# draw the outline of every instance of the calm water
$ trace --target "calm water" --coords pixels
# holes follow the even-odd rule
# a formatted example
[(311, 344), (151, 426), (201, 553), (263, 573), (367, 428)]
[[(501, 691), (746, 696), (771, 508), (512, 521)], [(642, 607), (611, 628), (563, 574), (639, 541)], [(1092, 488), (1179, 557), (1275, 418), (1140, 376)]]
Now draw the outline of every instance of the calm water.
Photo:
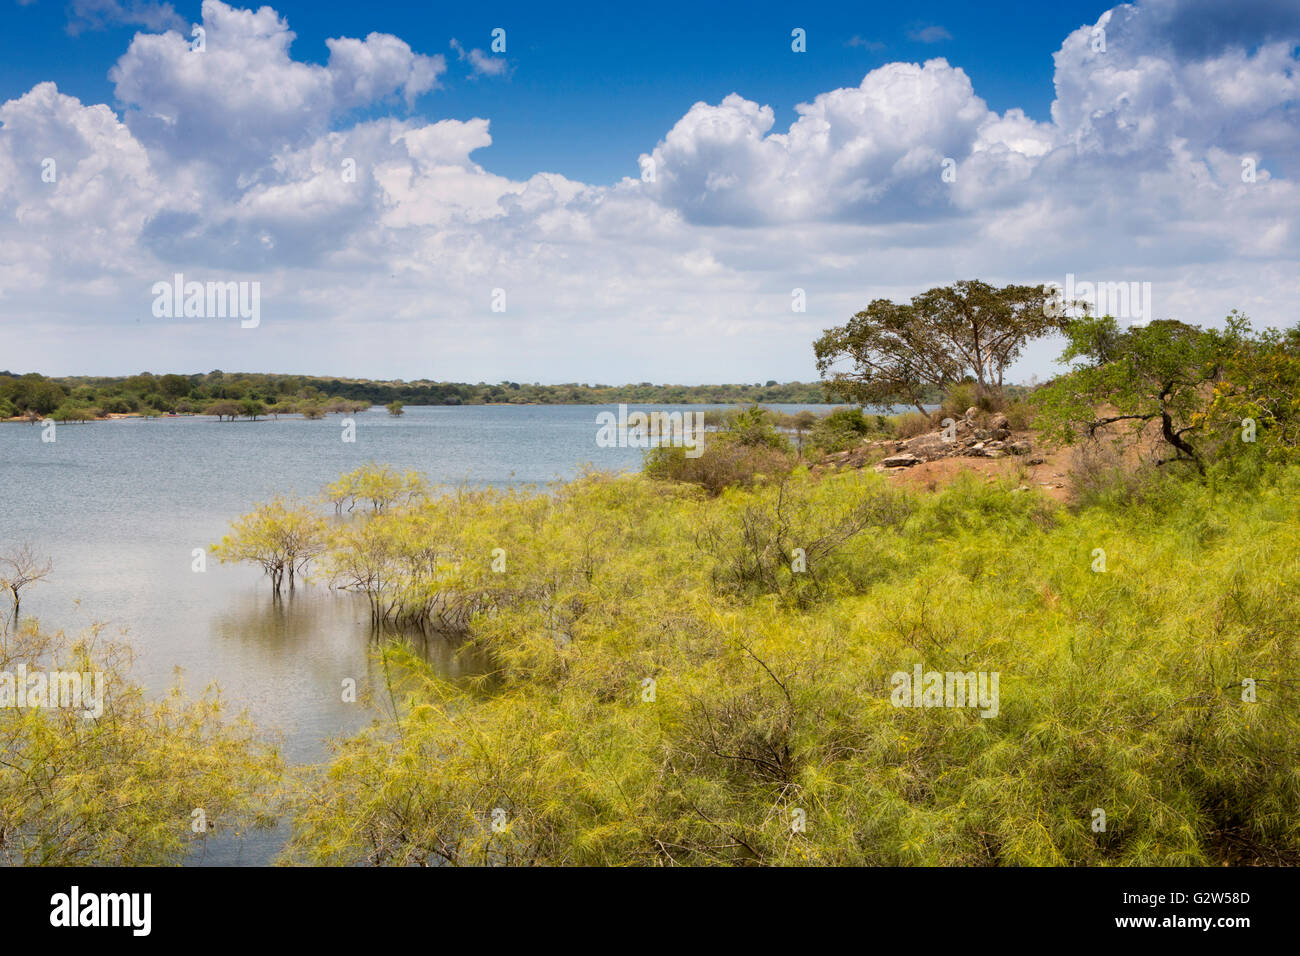
[[(640, 450), (596, 447), (596, 414), (618, 406), (466, 406), (408, 408), (400, 419), (378, 407), (356, 415), (356, 441), (344, 444), (340, 418), (221, 422), (202, 417), (58, 425), (55, 443), (42, 443), (40, 426), (0, 423), (0, 549), (28, 541), (54, 562), (51, 576), (25, 592), (22, 610), (48, 628), (76, 632), (95, 622), (137, 651), (133, 677), (155, 693), (167, 689), (179, 673), (192, 693), (215, 681), (229, 702), (281, 737), (288, 760), (313, 763), (327, 756), (327, 740), (369, 724), (375, 715), (340, 699), (345, 677), (366, 686), (372, 637), (365, 599), (319, 586), (300, 587), (291, 600), (273, 603), (267, 581), (258, 569), (208, 562), (204, 574), (192, 571), (192, 551), (218, 541), (231, 520), (274, 493), (316, 494), (326, 482), (371, 460), (424, 472), (435, 483), (515, 487), (571, 478), (585, 462), (605, 470), (638, 470)], [(234, 841), (209, 841), (204, 863), (265, 863), (283, 839), (279, 832)], [(449, 678), (474, 670), (475, 663), (436, 636), (428, 641), (427, 656)], [(784, 412), (817, 406), (778, 405)]]

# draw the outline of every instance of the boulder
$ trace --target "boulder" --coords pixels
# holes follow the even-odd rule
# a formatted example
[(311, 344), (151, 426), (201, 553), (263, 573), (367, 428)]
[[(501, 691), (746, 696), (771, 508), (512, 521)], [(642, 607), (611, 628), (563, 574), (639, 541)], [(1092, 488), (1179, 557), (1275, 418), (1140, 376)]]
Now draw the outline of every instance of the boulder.
[(881, 460), (880, 465), (885, 468), (896, 468), (911, 467), (922, 462), (922, 459), (910, 453), (902, 453), (890, 456)]
[(921, 435), (906, 441), (897, 451), (913, 455), (922, 460), (933, 460), (946, 457), (952, 454), (957, 446), (956, 442), (945, 440), (941, 432), (934, 432)]

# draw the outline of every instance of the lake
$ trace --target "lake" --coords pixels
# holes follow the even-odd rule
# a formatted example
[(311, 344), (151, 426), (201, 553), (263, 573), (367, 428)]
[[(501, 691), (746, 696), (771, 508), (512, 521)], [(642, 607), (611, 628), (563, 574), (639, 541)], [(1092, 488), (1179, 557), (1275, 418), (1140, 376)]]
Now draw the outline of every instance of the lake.
[[(344, 678), (367, 684), (372, 635), (365, 599), (318, 584), (301, 588), (281, 602), (273, 602), (268, 582), (259, 569), (208, 562), (202, 574), (192, 570), (194, 548), (205, 550), (225, 533), (230, 521), (275, 494), (316, 495), (325, 483), (370, 461), (419, 470), (435, 483), (480, 487), (538, 485), (573, 477), (585, 462), (610, 471), (640, 469), (641, 450), (597, 447), (597, 414), (619, 406), (411, 406), (397, 419), (378, 407), (355, 415), (355, 442), (342, 442), (342, 417), (224, 422), (206, 418), (129, 419), (57, 426), (56, 442), (43, 443), (41, 426), (0, 422), (0, 550), (28, 541), (54, 564), (51, 575), (24, 593), (22, 615), (37, 617), (45, 628), (75, 632), (102, 622), (105, 635), (132, 645), (137, 655), (132, 677), (154, 693), (164, 692), (180, 674), (192, 694), (215, 681), (234, 709), (245, 709), (257, 724), (281, 735), (286, 759), (296, 763), (318, 762), (328, 755), (327, 740), (367, 725), (376, 715), (341, 699)], [(273, 857), (285, 834), (279, 831), (238, 840), (208, 840), (202, 863), (264, 864)], [(432, 637), (424, 651), (435, 667), (449, 679), (474, 670), (475, 664), (440, 637)], [(629, 410), (700, 410), (725, 406), (629, 405)], [(827, 410), (827, 406), (772, 405), (781, 411)]]

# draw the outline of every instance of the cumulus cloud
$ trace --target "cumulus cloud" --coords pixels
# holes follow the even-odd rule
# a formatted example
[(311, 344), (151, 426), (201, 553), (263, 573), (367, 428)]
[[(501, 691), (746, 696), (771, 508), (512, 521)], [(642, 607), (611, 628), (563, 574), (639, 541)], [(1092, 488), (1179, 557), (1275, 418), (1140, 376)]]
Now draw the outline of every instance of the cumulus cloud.
[[(78, 102), (47, 82), (0, 106), (0, 309), (38, 322), (66, 349), (59, 368), (110, 371), (136, 367), (142, 354), (153, 367), (294, 368), (401, 377), (668, 380), (810, 377), (812, 337), (877, 296), (900, 298), (961, 278), (1025, 282), (1053, 280), (1151, 281), (1157, 314), (1210, 323), (1235, 306), (1273, 323), (1291, 323), (1300, 283), (1296, 172), (1300, 132), (1293, 119), (1300, 93), (1295, 20), (1254, 3), (1214, 42), (1197, 42), (1198, 24), (1220, 16), (1199, 0), (1154, 0), (1118, 7), (1066, 37), (1055, 54), (1055, 97), (1049, 121), (990, 109), (960, 66), (943, 59), (882, 65), (854, 85), (817, 94), (781, 130), (773, 107), (738, 93), (692, 106), (641, 156), (648, 174), (609, 185), (581, 183), (549, 170), (519, 180), (490, 173), (476, 158), (492, 148), (491, 118), (426, 120), (410, 107), (437, 85), (447, 65), (386, 34), (329, 40), (326, 65), (293, 59), (290, 26), (270, 7), (246, 12), (209, 0), (202, 5), (207, 52), (191, 52), (188, 37), (166, 31), (137, 34), (111, 73), (120, 109)], [(263, 283), (263, 324), (255, 333), (213, 324), (159, 325), (149, 316), (149, 285), (175, 271), (216, 279), (255, 278)], [(0, 348), (15, 368), (52, 368), (23, 325), (0, 321)], [(508, 290), (508, 312), (489, 311), (494, 288)], [(789, 308), (796, 286), (808, 294), (806, 314)], [(56, 160), (57, 179), (42, 179), (45, 159)], [(1043, 375), (1049, 352), (1031, 355)], [(473, 66), (473, 51), (450, 47)]]
[[(963, 71), (938, 58), (923, 65), (892, 63), (869, 72), (859, 87), (831, 91), (795, 108), (800, 118), (784, 133), (771, 133), (774, 111), (733, 93), (716, 106), (697, 102), (648, 156), (657, 174), (648, 191), (699, 224), (749, 225), (809, 219), (867, 222), (926, 220), (953, 214), (950, 192), (938, 175), (944, 159), (967, 159), (978, 147), (986, 151), (986, 166), (1044, 150), (1051, 133), (1025, 120), (1022, 112), (1003, 118), (990, 111)], [(999, 130), (1005, 130), (1010, 142), (996, 141)]]
[(23, 272), (29, 287), (47, 288), (63, 281), (87, 282), (116, 273), (122, 263), (139, 262), (138, 239), (144, 224), (162, 207), (159, 184), (146, 151), (106, 105), (87, 106), (47, 82), (0, 106), (0, 218), (8, 226), (0, 233), (18, 253), (11, 256), (11, 265)]
[(244, 169), (276, 149), (300, 145), (325, 132), (342, 113), (399, 96), (409, 105), (420, 95), (434, 89), (446, 67), (444, 57), (415, 54), (405, 42), (393, 36), (373, 33), (363, 40), (345, 38), (328, 40), (329, 58), (325, 66), (293, 60), (289, 50), (295, 36), (284, 19), (268, 6), (255, 11), (235, 9), (217, 0), (203, 0), (204, 51), (199, 52), (179, 33), (137, 34), (110, 73), (118, 100), (126, 106), (126, 122), (138, 139), (176, 160), (211, 160), (232, 170)]

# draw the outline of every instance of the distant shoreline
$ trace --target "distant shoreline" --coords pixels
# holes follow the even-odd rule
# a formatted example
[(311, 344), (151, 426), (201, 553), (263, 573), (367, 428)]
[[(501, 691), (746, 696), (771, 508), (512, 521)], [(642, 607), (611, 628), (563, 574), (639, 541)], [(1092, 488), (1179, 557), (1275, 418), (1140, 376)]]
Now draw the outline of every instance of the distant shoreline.
[[(666, 407), (708, 405), (738, 406), (756, 404), (750, 401), (682, 402), (633, 401), (629, 402), (584, 401), (577, 402), (484, 402), (453, 404), (429, 404), (403, 403), (405, 408), (518, 407), (595, 407), (605, 405), (654, 405)], [(60, 424), (85, 424), (108, 421), (170, 418), (187, 419), (201, 418), (219, 420), (218, 416), (201, 412), (179, 412), (151, 415), (135, 412), (111, 413), (93, 418), (58, 420)], [(823, 401), (819, 402), (759, 401), (758, 405), (819, 405), (828, 408), (851, 406), (856, 407), (856, 403)], [(301, 412), (284, 412), (277, 414), (260, 414), (255, 420), (240, 416), (239, 420), (246, 421), (276, 420), (280, 418), (305, 418)], [(20, 415), (0, 419), (0, 423), (38, 425), (52, 416), (43, 416), (36, 421)], [(385, 408), (381, 403), (370, 406), (366, 411)], [(349, 414), (342, 412), (329, 412), (328, 415)]]

